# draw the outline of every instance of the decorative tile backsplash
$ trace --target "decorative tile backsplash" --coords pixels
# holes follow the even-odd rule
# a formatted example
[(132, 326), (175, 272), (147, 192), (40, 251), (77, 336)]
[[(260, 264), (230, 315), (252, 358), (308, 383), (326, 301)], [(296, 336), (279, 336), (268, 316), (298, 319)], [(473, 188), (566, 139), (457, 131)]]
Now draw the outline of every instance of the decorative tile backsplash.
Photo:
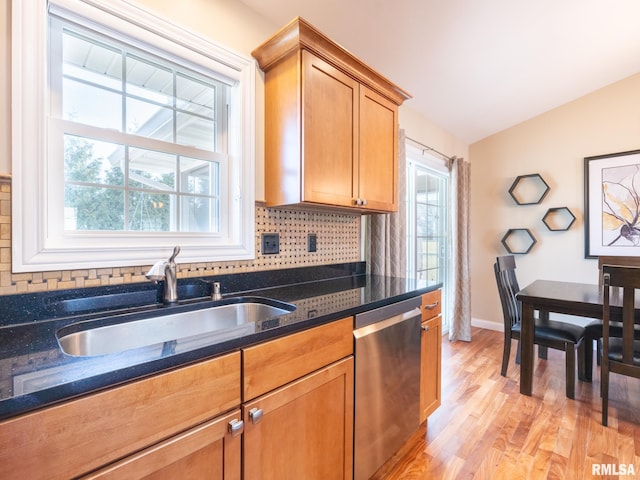
[[(255, 259), (225, 262), (179, 263), (178, 278), (226, 274), (353, 262), (361, 261), (360, 242), (360, 214), (353, 214), (279, 208), (268, 208), (261, 204), (256, 204)], [(0, 175), (0, 295), (131, 283), (146, 281), (144, 275), (151, 265), (130, 267), (90, 269), (12, 274), (11, 269), (11, 182), (9, 176)], [(261, 251), (261, 233), (279, 233), (280, 253), (263, 255)], [(307, 233), (315, 233), (317, 237), (317, 252), (307, 252)]]

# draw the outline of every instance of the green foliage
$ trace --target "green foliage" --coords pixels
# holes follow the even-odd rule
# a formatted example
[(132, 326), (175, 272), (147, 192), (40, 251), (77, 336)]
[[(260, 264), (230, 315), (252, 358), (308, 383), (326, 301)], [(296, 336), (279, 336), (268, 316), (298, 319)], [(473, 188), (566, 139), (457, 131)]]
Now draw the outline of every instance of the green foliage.
[[(77, 137), (67, 137), (65, 144), (65, 163), (64, 167), (65, 187), (65, 208), (73, 213), (75, 218), (75, 230), (110, 231), (132, 230), (137, 231), (170, 231), (171, 208), (170, 195), (163, 193), (150, 193), (131, 190), (125, 191), (125, 175), (119, 164), (104, 170), (102, 159), (94, 155), (92, 143)], [(145, 171), (144, 176), (151, 178), (150, 174)], [(129, 209), (125, 208), (127, 200)], [(170, 179), (162, 178), (165, 182)]]

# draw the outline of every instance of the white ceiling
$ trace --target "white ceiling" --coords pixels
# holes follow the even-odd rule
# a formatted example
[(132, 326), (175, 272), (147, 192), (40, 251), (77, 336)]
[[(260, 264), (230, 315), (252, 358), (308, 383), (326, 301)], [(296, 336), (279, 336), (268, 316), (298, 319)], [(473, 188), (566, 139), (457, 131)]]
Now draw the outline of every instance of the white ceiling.
[(412, 95), (406, 105), (469, 144), (612, 83), (640, 72), (640, 0), (240, 0), (277, 25), (282, 26), (296, 16), (300, 16)]

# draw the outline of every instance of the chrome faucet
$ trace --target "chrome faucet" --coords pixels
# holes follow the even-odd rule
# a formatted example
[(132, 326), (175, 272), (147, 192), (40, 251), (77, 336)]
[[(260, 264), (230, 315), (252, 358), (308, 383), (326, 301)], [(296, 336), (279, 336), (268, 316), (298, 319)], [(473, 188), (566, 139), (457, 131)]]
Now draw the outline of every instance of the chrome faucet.
[(178, 302), (177, 285), (177, 270), (175, 260), (180, 251), (180, 247), (176, 246), (173, 251), (173, 253), (169, 259), (156, 262), (146, 274), (146, 278), (154, 282), (164, 280), (163, 303), (168, 304), (173, 304)]

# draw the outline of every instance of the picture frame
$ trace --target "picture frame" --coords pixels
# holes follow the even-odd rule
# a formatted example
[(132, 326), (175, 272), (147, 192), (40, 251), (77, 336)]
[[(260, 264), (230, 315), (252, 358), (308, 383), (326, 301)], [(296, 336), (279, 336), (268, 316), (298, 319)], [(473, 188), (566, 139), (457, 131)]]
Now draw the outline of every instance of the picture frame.
[(640, 150), (631, 151), (594, 156), (584, 158), (584, 202), (585, 258), (596, 258), (600, 256), (640, 256)]

